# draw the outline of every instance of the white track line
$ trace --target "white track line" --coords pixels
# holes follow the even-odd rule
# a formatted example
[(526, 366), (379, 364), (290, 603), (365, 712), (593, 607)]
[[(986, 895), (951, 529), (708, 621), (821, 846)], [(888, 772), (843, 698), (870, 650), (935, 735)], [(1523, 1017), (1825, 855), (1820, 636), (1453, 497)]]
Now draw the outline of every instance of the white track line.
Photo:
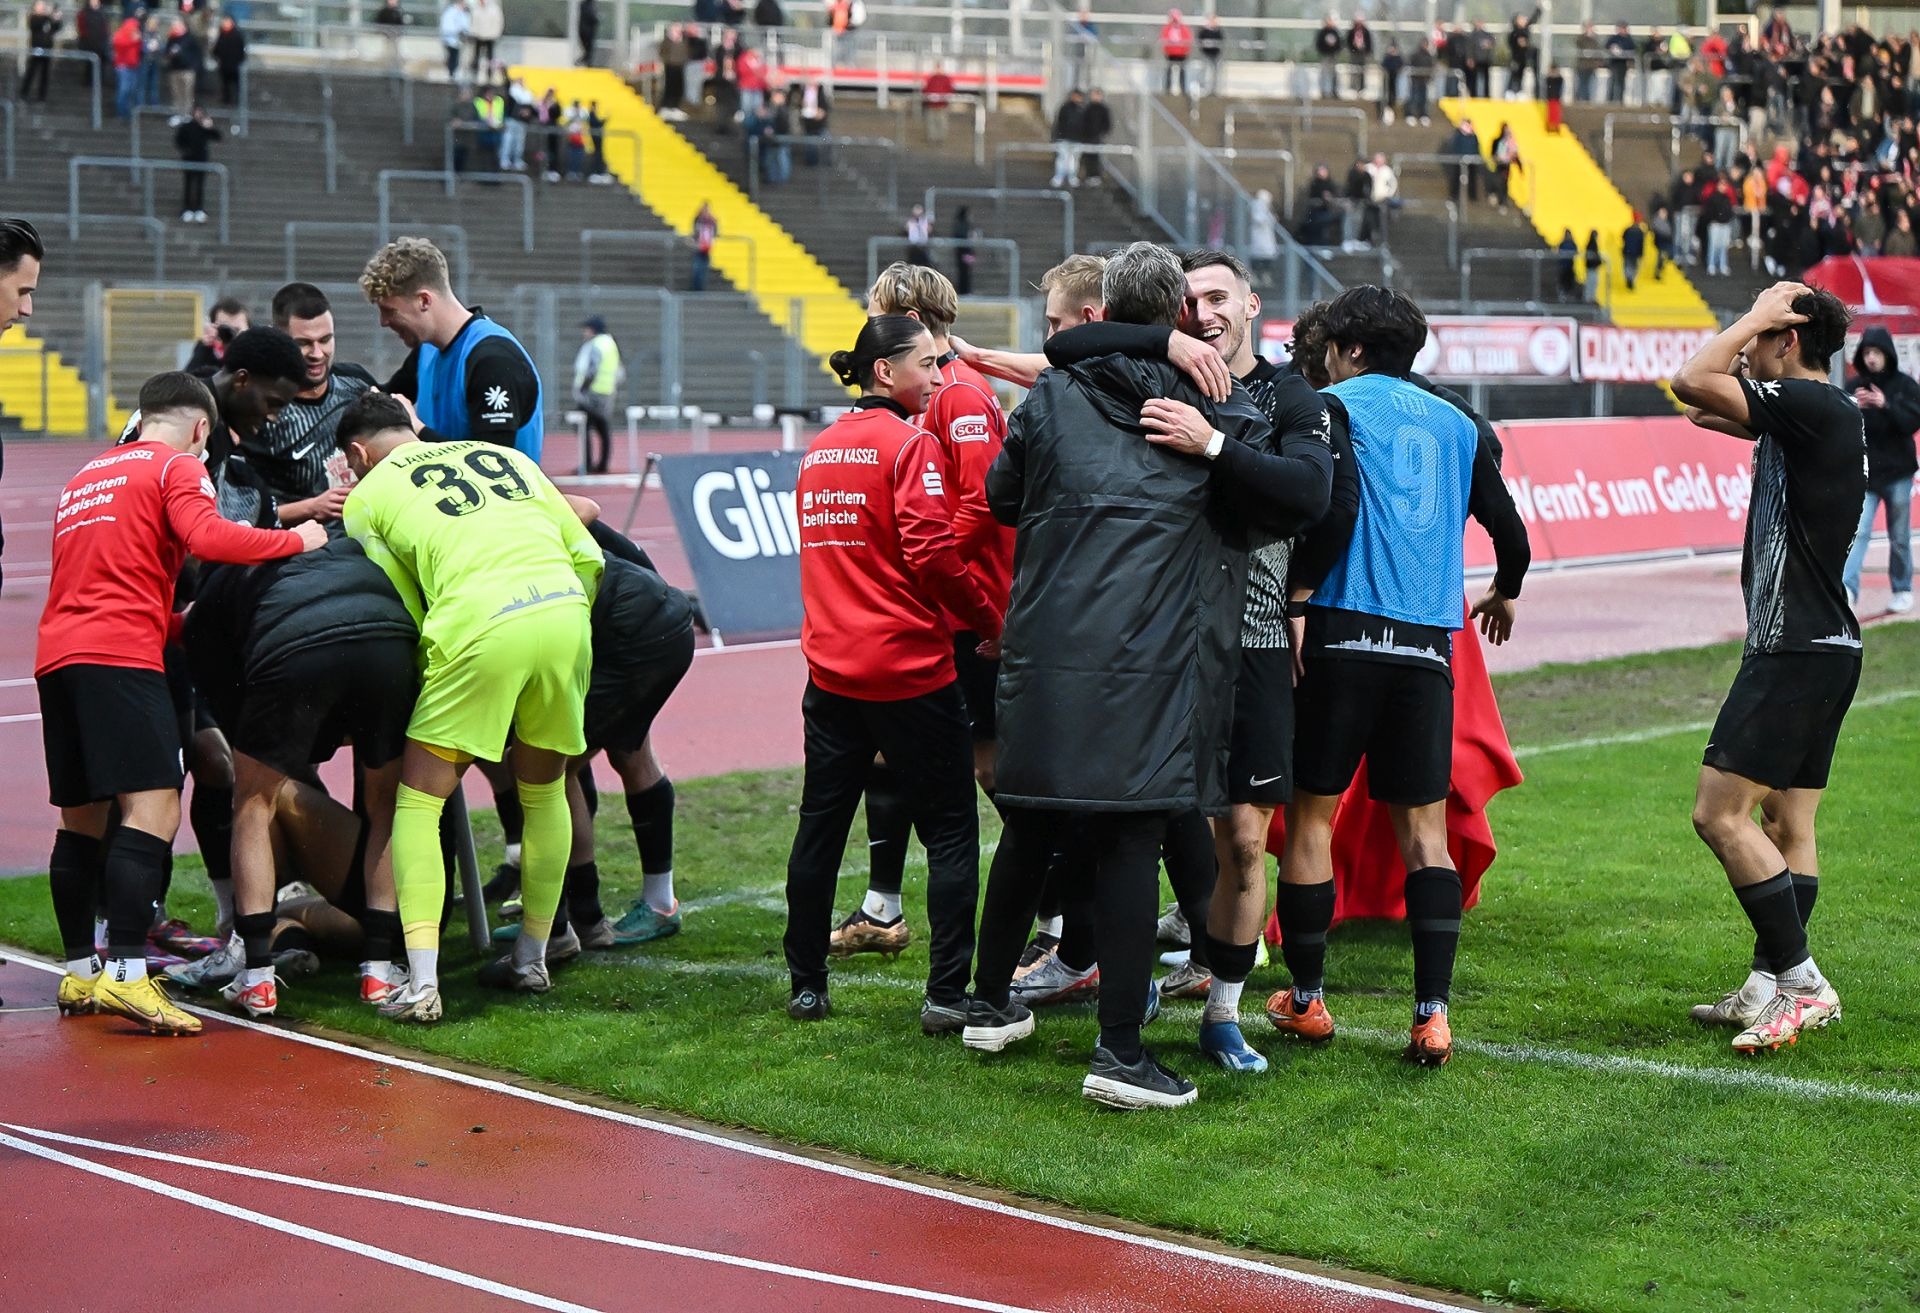
[(474, 1290), (558, 1313), (599, 1313), (590, 1307), (561, 1300), (322, 1231), (113, 1168), (0, 1132), (0, 1144), (27, 1154), (231, 1218)]
[[(543, 1091), (516, 1087), (501, 1081), (357, 1048), (348, 1044), (191, 1006), (188, 1010), (232, 1026), (389, 1067), (721, 1149), (1060, 1230), (1311, 1287), (1377, 1299), (1432, 1313), (1460, 1313), (1461, 1304), (1443, 1303), (1416, 1296), (1185, 1245), (1155, 1237), (1138, 1235), (825, 1161), (645, 1117), (567, 1100)], [(0, 959), (59, 975), (64, 967), (1, 950)]]
[(0, 716), (0, 725), (13, 724), (35, 723), (41, 721), (41, 714), (37, 712)]
[[(1584, 749), (1646, 742), (1681, 734), (1705, 732), (1713, 727), (1714, 721), (1699, 721), (1648, 728), (1610, 735), (1596, 736), (1539, 745), (1520, 745), (1512, 748), (1517, 759)], [(1920, 690), (1909, 689), (1892, 691), (1856, 699), (1851, 708), (1877, 707), (1920, 697)]]
[(701, 657), (758, 652), (796, 648), (800, 645), (800, 640), (796, 639), (772, 640), (751, 643), (729, 644), (724, 646), (697, 648), (694, 654), (696, 658)]
[(0, 680), (0, 688), (34, 687), (37, 682), (33, 677), (9, 679)]
[(852, 1277), (729, 1254), (460, 1206), (427, 1199), (139, 1148), (2, 1122), (4, 1128), (35, 1139), (224, 1174), (379, 1202), (452, 1216), (797, 1279), (991, 1313), (1037, 1313), (1026, 1307)]

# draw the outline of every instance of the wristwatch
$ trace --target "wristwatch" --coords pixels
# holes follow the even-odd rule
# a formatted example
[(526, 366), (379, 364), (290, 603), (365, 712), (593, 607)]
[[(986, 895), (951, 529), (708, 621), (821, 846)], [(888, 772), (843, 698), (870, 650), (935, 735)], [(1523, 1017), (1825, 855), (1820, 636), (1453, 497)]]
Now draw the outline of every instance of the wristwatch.
[(1221, 430), (1213, 430), (1204, 450), (1205, 457), (1210, 460), (1217, 458), (1223, 450), (1227, 440), (1226, 435)]

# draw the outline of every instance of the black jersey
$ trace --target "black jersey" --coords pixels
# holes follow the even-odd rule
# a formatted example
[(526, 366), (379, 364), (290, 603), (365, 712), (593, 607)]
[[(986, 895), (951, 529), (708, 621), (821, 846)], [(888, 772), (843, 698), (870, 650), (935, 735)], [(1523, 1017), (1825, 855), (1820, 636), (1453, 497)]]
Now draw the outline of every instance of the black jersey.
[[(1240, 644), (1248, 648), (1285, 648), (1290, 643), (1286, 617), (1288, 567), (1292, 541), (1288, 538), (1259, 535), (1249, 553), (1247, 589)], [(1298, 374), (1260, 359), (1242, 381), (1254, 403), (1271, 423), (1276, 447), (1286, 435), (1311, 435), (1331, 447), (1330, 419), (1324, 399)]]
[(374, 379), (356, 365), (336, 365), (324, 394), (314, 399), (295, 397), (271, 424), (266, 425), (253, 437), (237, 444), (248, 465), (280, 504), (311, 499), (324, 493), (330, 487), (325, 464), (335, 449), (335, 435), (340, 417), (349, 404), (374, 387)]
[(1828, 382), (1810, 379), (1742, 380), (1749, 410), (1748, 427), (1755, 437), (1753, 484), (1743, 549), (1742, 578), (1748, 621), (1746, 653), (1829, 652), (1858, 655), (1862, 646), (1859, 627), (1847, 599), (1841, 574), (1858, 525), (1866, 489), (1866, 449), (1862, 416), (1851, 396)]

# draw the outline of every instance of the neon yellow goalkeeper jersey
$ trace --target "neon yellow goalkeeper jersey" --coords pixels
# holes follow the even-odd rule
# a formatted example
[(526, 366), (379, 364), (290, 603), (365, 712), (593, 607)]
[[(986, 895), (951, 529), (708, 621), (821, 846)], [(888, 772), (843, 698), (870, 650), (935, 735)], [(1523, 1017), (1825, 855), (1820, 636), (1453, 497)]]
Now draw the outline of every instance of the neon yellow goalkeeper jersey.
[(422, 640), (451, 656), (499, 622), (546, 607), (591, 605), (604, 567), (604, 555), (569, 504), (533, 460), (514, 450), (485, 441), (403, 444), (361, 480), (344, 504), (344, 528), (388, 575), (421, 628)]

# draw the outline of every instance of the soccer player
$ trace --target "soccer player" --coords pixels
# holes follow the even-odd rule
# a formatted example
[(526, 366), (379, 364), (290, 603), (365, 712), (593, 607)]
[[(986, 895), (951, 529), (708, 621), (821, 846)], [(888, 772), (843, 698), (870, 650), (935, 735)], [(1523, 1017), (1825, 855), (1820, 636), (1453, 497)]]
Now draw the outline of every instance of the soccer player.
[(184, 641), (195, 686), (207, 699), (232, 745), (235, 783), (232, 852), (235, 910), (233, 939), (212, 955), (169, 971), (170, 978), (188, 985), (227, 984), (222, 996), (252, 1017), (271, 1015), (278, 1004), (272, 946), (276, 889), (273, 835), (278, 804), (287, 781), (351, 742), (369, 828), (363, 879), (367, 959), (362, 969), (361, 999), (381, 1004), (400, 982), (390, 959), (399, 933), (389, 843), (400, 762), (415, 695), (418, 629), (386, 574), (352, 540), (334, 539), (324, 549), (283, 564), (218, 568), (204, 574), (185, 626)]
[(1463, 895), (1448, 849), (1445, 810), (1452, 754), (1451, 642), (1462, 616), (1464, 523), (1470, 512), (1493, 533), (1497, 562), (1495, 581), (1472, 610), (1491, 642), (1506, 641), (1527, 562), (1525, 534), (1492, 454), (1467, 416), (1405, 378), (1428, 333), (1425, 317), (1406, 296), (1378, 287), (1349, 288), (1328, 305), (1324, 318), (1330, 414), (1347, 428), (1357, 479), (1347, 486), (1357, 502), (1343, 505), (1338, 487), (1329, 516), (1296, 549), (1290, 567), (1290, 635), (1301, 673), (1296, 690), (1295, 786), (1276, 902), (1293, 988), (1268, 1000), (1268, 1017), (1283, 1034), (1320, 1041), (1334, 1031), (1324, 1005), (1325, 942), (1334, 907), (1332, 824), (1341, 798), (1365, 755), (1371, 796), (1389, 808), (1406, 869), (1406, 903), (1414, 957), (1415, 1008), (1407, 1057), (1425, 1065), (1444, 1065), (1453, 1047), (1447, 1012)]
[[(68, 965), (57, 995), (62, 1012), (110, 1011), (134, 1019), (156, 1034), (191, 1034), (202, 1028), (146, 974), (146, 942), (180, 813), (181, 739), (162, 664), (175, 581), (188, 554), (210, 561), (254, 563), (307, 551), (325, 542), (324, 530), (309, 524), (292, 531), (251, 529), (221, 519), (201, 459), (216, 422), (215, 401), (204, 384), (183, 373), (163, 373), (141, 386), (141, 435), (86, 464), (64, 489), (56, 512), (48, 600), (40, 622), (36, 665), (51, 802), (62, 812), (50, 863), (51, 895)], [(96, 885), (105, 886), (109, 954), (104, 970), (95, 949), (93, 914)], [(107, 842), (109, 810), (117, 802), (121, 823)]]
[(1695, 424), (1755, 441), (1753, 485), (1741, 568), (1749, 627), (1741, 665), (1708, 739), (1693, 812), (1694, 827), (1720, 862), (1758, 937), (1751, 973), (1742, 987), (1692, 1012), (1698, 1021), (1737, 1028), (1731, 1047), (1746, 1054), (1793, 1044), (1803, 1031), (1824, 1027), (1841, 1016), (1841, 1000), (1810, 955), (1807, 926), (1817, 896), (1819, 873), (1815, 824), (1840, 730), (1860, 678), (1862, 645), (1859, 625), (1848, 604), (1842, 574), (1867, 487), (1864, 423), (1854, 399), (1830, 382), (1830, 358), (1843, 344), (1849, 312), (1831, 292), (1780, 282), (1761, 293), (1745, 315), (1702, 347), (1672, 379)]
[[(904, 315), (926, 324), (937, 354), (940, 378), (919, 424), (935, 436), (945, 456), (954, 540), (971, 573), (1003, 613), (1012, 567), (1012, 532), (994, 520), (985, 502), (985, 474), (1004, 443), (1007, 419), (987, 380), (957, 358), (948, 338), (959, 311), (957, 291), (943, 273), (928, 266), (896, 263), (882, 271), (868, 292), (869, 316)], [(865, 950), (897, 954), (910, 941), (900, 899), (911, 827), (909, 803), (897, 777), (884, 763), (877, 763), (867, 789), (870, 879), (865, 899), (834, 931), (830, 948), (837, 956)], [(996, 662), (977, 655), (982, 637), (956, 620), (953, 642), (956, 673), (971, 724), (975, 778), (990, 799), (994, 793)]]
[(488, 317), (481, 307), (466, 308), (452, 292), (445, 257), (430, 241), (406, 237), (386, 245), (367, 262), (358, 282), (379, 313), (379, 322), (410, 348), (410, 355), (384, 390), (407, 400), (418, 416), (421, 438), (428, 441), (484, 440), (515, 448), (538, 464), (543, 448), (544, 424), (541, 382), (529, 354), (511, 332)]
[(439, 919), (445, 885), (438, 824), (445, 803), (474, 757), (502, 760), (510, 730), (515, 739), (514, 772), (525, 817), (524, 912), (512, 952), (480, 970), (481, 984), (540, 993), (551, 987), (543, 955), (567, 865), (571, 829), (563, 782), (566, 761), (586, 751), (581, 719), (592, 659), (589, 609), (603, 570), (603, 555), (570, 505), (528, 456), (481, 442), (424, 443), (407, 409), (395, 398), (370, 392), (343, 414), (335, 437), (358, 481), (342, 514), (347, 531), (387, 573), (420, 627), (424, 677), (407, 732), (393, 826), (393, 862), (410, 978), (406, 989), (380, 1006), (383, 1017), (431, 1024), (443, 1014), (437, 972)]
[(956, 680), (950, 615), (991, 645), (1000, 636), (1001, 610), (962, 558), (954, 539), (946, 460), (936, 437), (914, 424), (939, 385), (938, 350), (928, 329), (906, 316), (870, 318), (851, 351), (833, 353), (831, 364), (844, 383), (863, 392), (854, 409), (814, 438), (801, 465), (798, 485), (803, 635), (809, 678), (802, 705), (806, 731), (806, 766), (799, 820), (788, 865), (785, 953), (791, 977), (789, 1017), (817, 1021), (830, 1013), (827, 964), (835, 884), (852, 817), (877, 754), (885, 757), (910, 801), (910, 820), (928, 849), (931, 960), (920, 1024), (927, 1035), (956, 1032), (966, 1023), (966, 979), (972, 955), (979, 849), (967, 710)]

